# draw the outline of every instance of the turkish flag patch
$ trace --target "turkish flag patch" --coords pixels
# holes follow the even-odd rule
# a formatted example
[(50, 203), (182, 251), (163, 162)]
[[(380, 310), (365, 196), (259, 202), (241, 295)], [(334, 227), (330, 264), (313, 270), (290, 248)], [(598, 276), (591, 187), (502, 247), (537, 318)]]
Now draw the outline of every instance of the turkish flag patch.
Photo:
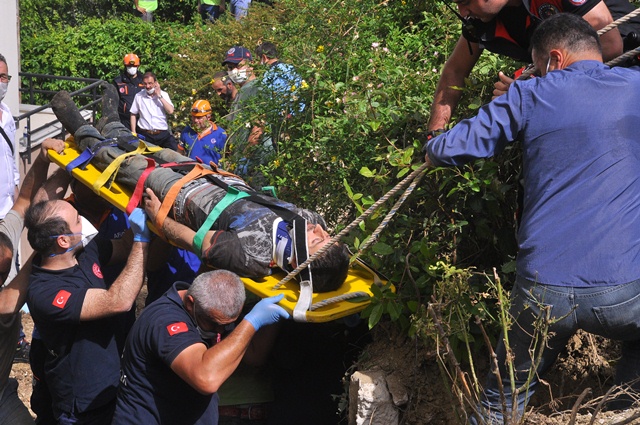
[(65, 290), (60, 290), (56, 295), (52, 303), (52, 305), (58, 308), (63, 309), (65, 306), (71, 294), (71, 293)]
[(185, 322), (177, 322), (167, 326), (167, 329), (170, 336), (171, 336), (188, 331), (188, 327)]
[(93, 272), (97, 277), (102, 279), (103, 277), (100, 267), (97, 263), (94, 263), (92, 267)]

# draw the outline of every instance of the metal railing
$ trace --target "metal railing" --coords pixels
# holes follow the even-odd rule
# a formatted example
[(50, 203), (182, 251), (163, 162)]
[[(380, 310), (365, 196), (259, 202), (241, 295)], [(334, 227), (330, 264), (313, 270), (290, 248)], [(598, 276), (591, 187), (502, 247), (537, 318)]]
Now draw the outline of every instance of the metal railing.
[[(95, 79), (57, 76), (42, 74), (26, 73), (20, 72), (21, 82), (20, 92), (23, 96), (23, 103), (36, 104), (41, 97), (50, 98), (57, 93), (57, 90), (49, 90), (39, 89), (37, 84), (38, 80), (63, 80), (84, 83), (88, 83), (88, 85), (70, 93), (71, 97), (84, 104), (78, 106), (79, 111), (90, 110), (92, 121), (95, 122), (96, 116), (95, 105), (101, 102), (102, 96), (98, 94), (97, 89), (103, 80)], [(36, 133), (53, 127), (60, 122), (56, 119), (35, 129), (31, 129), (31, 117), (38, 113), (51, 107), (50, 102), (18, 116), (13, 118), (18, 129), (20, 121), (26, 120), (24, 135), (26, 147), (24, 151), (20, 149), (20, 155), (22, 159), (23, 163), (31, 163), (31, 153), (32, 147), (31, 140), (31, 136)], [(60, 133), (59, 137), (64, 137), (65, 132), (64, 127)]]

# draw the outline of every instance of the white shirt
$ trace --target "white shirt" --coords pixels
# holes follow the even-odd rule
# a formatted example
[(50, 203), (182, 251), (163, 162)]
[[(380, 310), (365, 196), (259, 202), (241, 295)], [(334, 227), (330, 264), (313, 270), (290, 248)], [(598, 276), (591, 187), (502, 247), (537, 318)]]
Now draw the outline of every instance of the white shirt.
[[(13, 205), (14, 199), (15, 187), (19, 185), (20, 181), (20, 175), (13, 154), (4, 137), (0, 133), (0, 219), (3, 218)], [(4, 102), (0, 102), (0, 108), (2, 111), (2, 117), (0, 125), (7, 135), (16, 152), (15, 136), (16, 128), (11, 112), (8, 107)]]
[[(137, 93), (131, 106), (130, 113), (139, 116), (137, 124), (141, 129), (148, 130), (168, 130), (169, 128), (165, 110), (159, 97), (153, 96), (149, 96), (144, 89)], [(173, 106), (168, 94), (161, 90), (161, 95), (167, 102)]]

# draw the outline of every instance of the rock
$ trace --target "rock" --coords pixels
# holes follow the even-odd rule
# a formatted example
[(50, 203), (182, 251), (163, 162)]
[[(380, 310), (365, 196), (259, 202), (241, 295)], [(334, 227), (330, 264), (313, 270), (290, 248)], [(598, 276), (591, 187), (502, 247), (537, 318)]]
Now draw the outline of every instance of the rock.
[(349, 391), (349, 425), (397, 425), (399, 422), (399, 414), (394, 405), (391, 394), (388, 388), (386, 378), (384, 372), (380, 371), (359, 371), (352, 374)]

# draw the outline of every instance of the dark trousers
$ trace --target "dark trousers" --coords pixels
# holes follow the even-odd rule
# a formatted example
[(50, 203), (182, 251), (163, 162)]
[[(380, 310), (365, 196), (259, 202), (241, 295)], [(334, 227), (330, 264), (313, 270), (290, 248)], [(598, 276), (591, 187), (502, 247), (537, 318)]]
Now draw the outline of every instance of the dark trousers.
[(171, 131), (167, 130), (162, 130), (157, 133), (153, 131), (149, 131), (142, 129), (138, 127), (136, 130), (137, 133), (143, 136), (144, 140), (154, 144), (161, 147), (171, 149), (177, 151), (178, 144)]

